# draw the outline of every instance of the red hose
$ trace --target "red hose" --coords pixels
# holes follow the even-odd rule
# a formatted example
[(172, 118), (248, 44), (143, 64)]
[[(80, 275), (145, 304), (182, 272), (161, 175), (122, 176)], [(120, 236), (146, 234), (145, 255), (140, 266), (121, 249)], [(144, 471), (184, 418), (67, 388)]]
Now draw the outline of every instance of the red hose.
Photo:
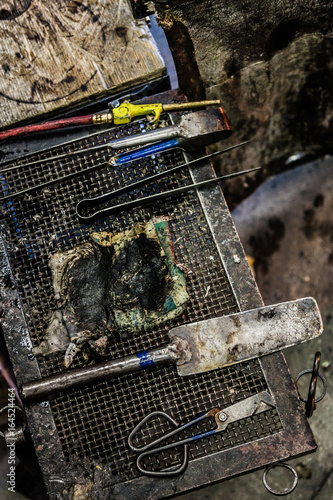
[(82, 116), (63, 119), (56, 120), (42, 123), (29, 125), (7, 130), (0, 132), (0, 140), (10, 139), (33, 133), (37, 133), (43, 131), (53, 130), (63, 128), (80, 125), (87, 125), (93, 123), (93, 115), (85, 115), (87, 116)]

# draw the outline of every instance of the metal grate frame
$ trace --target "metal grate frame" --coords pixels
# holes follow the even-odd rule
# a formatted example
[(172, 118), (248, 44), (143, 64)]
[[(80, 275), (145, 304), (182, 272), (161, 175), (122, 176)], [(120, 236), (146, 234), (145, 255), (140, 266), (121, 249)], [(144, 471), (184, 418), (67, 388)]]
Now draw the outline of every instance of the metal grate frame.
[[(169, 366), (138, 374), (132, 374), (61, 394), (47, 401), (25, 407), (29, 425), (50, 498), (64, 498), (73, 483), (93, 484), (94, 498), (145, 498), (154, 490), (154, 498), (161, 498), (291, 456), (315, 450), (315, 445), (282, 355), (276, 354), (265, 358), (186, 378), (179, 377), (175, 369)], [(122, 231), (139, 222), (158, 217), (168, 217), (176, 259), (187, 271), (187, 285), (190, 298), (185, 312), (178, 318), (127, 339), (109, 338), (107, 360), (166, 343), (168, 329), (177, 325), (227, 314), (259, 306), (262, 302), (219, 187), (211, 187), (165, 200), (156, 206), (149, 206), (116, 215), (87, 226), (77, 223), (74, 207), (81, 198), (95, 196), (183, 162), (183, 152), (175, 150), (114, 169), (105, 164), (110, 156), (107, 146), (101, 150), (82, 153), (76, 151), (107, 142), (114, 138), (144, 131), (148, 125), (144, 120), (126, 126), (114, 128), (0, 165), (2, 196), (101, 163), (92, 173), (83, 174), (3, 203), (2, 250), (2, 303), (6, 294), (11, 297), (11, 307), (4, 314), (2, 325), (19, 384), (64, 370), (62, 352), (34, 358), (30, 349), (43, 340), (50, 315), (56, 308), (48, 257), (56, 251), (72, 248), (88, 240), (90, 232), (103, 230)], [(141, 418), (156, 409), (167, 411), (180, 425), (212, 407), (221, 408), (268, 388), (278, 403), (278, 408), (228, 426), (226, 433), (191, 444), (189, 467), (180, 479), (154, 481), (140, 477), (135, 465), (136, 458), (127, 445), (128, 434)], [(209, 164), (171, 176), (137, 192), (123, 196), (124, 200), (169, 189), (215, 175)], [(169, 467), (180, 458), (163, 455), (156, 458), (159, 467)], [(235, 456), (243, 449), (236, 466), (220, 467), (228, 455)], [(166, 424), (160, 421), (148, 436), (152, 438)], [(15, 290), (8, 291), (8, 279), (16, 284), (18, 294), (14, 301)], [(82, 355), (76, 358), (73, 367), (81, 366), (85, 361)], [(55, 160), (47, 160), (55, 155), (60, 157)], [(259, 452), (261, 445), (266, 453)]]

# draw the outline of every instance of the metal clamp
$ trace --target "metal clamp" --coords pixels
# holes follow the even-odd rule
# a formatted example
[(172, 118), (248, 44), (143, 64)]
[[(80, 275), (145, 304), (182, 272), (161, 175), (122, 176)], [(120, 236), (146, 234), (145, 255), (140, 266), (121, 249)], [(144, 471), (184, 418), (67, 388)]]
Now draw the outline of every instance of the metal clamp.
[[(280, 462), (281, 463), (272, 464), (265, 469), (263, 476), (263, 483), (266, 489), (272, 494), (276, 496), (285, 496), (289, 494), (293, 491), (294, 491), (298, 483), (298, 475), (295, 469), (286, 463)], [(278, 467), (283, 467), (291, 471), (294, 477), (294, 480), (292, 486), (288, 489), (280, 490), (275, 490), (268, 484), (267, 480), (267, 476), (270, 470), (271, 470)]]
[[(327, 383), (325, 378), (319, 371), (321, 356), (321, 352), (316, 352), (314, 359), (313, 369), (307, 369), (300, 372), (297, 376), (295, 380), (295, 384), (298, 391), (299, 397), (302, 402), (306, 403), (305, 410), (307, 418), (310, 418), (316, 408), (316, 404), (321, 401), (324, 397), (326, 393), (327, 389)], [(311, 380), (309, 386), (308, 394), (307, 399), (303, 398), (298, 390), (297, 383), (300, 378), (306, 374), (312, 374)], [(320, 378), (323, 384), (323, 389), (322, 393), (319, 397), (315, 398), (318, 377)]]

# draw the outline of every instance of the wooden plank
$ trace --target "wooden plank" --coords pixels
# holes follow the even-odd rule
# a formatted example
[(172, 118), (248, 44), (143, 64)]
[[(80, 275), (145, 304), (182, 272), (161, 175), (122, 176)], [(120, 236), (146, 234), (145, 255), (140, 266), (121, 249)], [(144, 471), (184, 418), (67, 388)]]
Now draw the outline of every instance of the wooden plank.
[(69, 107), (160, 76), (165, 72), (164, 64), (149, 30), (144, 20), (134, 20), (127, 0), (86, 0), (82, 2), (71, 0), (5, 0), (1, 2), (0, 15), (0, 128), (31, 118), (49, 114), (63, 107)]

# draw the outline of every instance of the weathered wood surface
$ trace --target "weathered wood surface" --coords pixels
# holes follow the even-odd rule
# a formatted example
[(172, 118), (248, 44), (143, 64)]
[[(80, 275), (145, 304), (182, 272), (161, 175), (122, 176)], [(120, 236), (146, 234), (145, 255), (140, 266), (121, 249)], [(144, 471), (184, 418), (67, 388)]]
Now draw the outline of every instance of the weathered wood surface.
[(69, 107), (86, 100), (108, 94), (116, 90), (158, 77), (164, 73), (164, 64), (148, 28), (144, 20), (134, 20), (127, 0), (84, 0), (80, 2), (72, 0), (0, 0), (0, 127), (4, 127), (28, 118), (44, 115), (63, 107)]
[[(274, 0), (231, 2), (216, 0), (154, 0), (160, 24), (164, 29), (174, 54), (180, 89), (192, 98), (220, 98), (227, 113), (234, 132), (230, 142), (251, 139), (251, 144), (222, 157), (216, 163), (223, 172), (260, 166), (268, 167), (270, 173), (286, 169), (285, 160), (297, 152), (322, 155), (332, 150), (333, 114), (333, 40), (332, 33), (333, 3), (328, 0), (314, 0), (310, 2), (290, 0)], [(233, 181), (237, 192), (244, 196), (243, 179)]]

